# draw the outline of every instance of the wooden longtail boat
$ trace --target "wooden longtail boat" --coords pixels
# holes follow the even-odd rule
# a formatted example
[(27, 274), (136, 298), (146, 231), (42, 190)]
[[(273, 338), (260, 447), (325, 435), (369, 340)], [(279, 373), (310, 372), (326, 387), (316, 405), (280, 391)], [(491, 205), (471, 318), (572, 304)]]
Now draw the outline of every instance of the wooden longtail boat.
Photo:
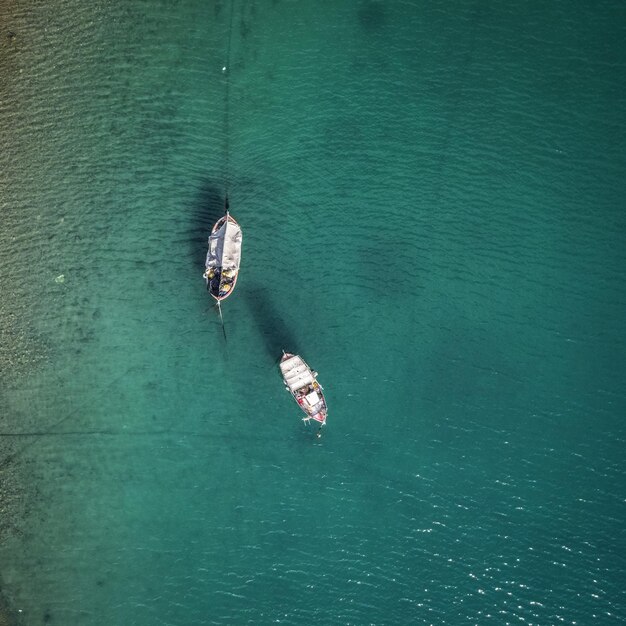
[(236, 285), (240, 266), (242, 239), (242, 231), (236, 220), (226, 210), (226, 214), (215, 223), (208, 240), (209, 248), (206, 256), (204, 276), (209, 293), (218, 303), (232, 294)]
[(284, 351), (280, 363), (280, 368), (286, 388), (307, 416), (302, 420), (306, 423), (313, 419), (322, 426), (326, 424), (327, 407), (322, 387), (316, 379), (317, 373), (308, 366), (301, 357)]

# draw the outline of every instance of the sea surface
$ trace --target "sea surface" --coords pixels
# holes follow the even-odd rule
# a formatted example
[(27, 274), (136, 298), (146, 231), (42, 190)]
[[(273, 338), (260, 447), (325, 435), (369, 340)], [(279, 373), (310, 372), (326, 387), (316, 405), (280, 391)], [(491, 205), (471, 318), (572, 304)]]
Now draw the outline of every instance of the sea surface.
[[(626, 623), (626, 4), (621, 1), (357, 0), (1, 1), (0, 9), (0, 624), (15, 626), (188, 626), (208, 624), (528, 624), (611, 624)], [(223, 305), (224, 328), (201, 279), (208, 232), (223, 211), (226, 194), (243, 231), (243, 260), (237, 289)], [(320, 439), (300, 421), (299, 409), (284, 389), (276, 363), (283, 349), (299, 353), (317, 370), (329, 404), (328, 422)]]

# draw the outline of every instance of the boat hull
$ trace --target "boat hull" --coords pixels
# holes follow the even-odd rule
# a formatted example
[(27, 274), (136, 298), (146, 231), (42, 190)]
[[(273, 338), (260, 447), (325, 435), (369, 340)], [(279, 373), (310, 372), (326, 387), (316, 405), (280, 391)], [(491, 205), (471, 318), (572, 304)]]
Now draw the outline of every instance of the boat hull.
[[(238, 279), (241, 250), (241, 229), (237, 221), (228, 212), (214, 224), (209, 239), (209, 250), (206, 256), (204, 277), (207, 290), (213, 299), (218, 303), (226, 299), (234, 292)], [(232, 225), (235, 230), (237, 242), (229, 242), (230, 261), (229, 266), (225, 270), (222, 264), (223, 258), (213, 253), (212, 246), (219, 250), (219, 246), (216, 242), (220, 230), (226, 225)], [(225, 246), (222, 240), (222, 254)], [(226, 239), (225, 233), (221, 239)]]
[(308, 422), (312, 420), (323, 426), (326, 422), (327, 412), (327, 407), (323, 389), (316, 378), (316, 373), (306, 364), (302, 358), (291, 353), (284, 352), (279, 366), (283, 375), (283, 382), (295, 401), (306, 416), (303, 421)]

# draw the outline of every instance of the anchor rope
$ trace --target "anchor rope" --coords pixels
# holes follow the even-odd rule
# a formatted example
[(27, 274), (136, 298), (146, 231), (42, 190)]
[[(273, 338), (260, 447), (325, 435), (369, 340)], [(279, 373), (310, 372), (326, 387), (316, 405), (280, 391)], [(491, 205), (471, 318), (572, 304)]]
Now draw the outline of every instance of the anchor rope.
[(230, 6), (231, 8), (228, 26), (228, 33), (226, 55), (226, 61), (222, 68), (225, 80), (224, 91), (224, 144), (223, 167), (223, 179), (225, 199), (225, 209), (228, 210), (228, 203), (230, 183), (230, 86), (232, 37), (235, 7), (235, 0), (231, 0)]

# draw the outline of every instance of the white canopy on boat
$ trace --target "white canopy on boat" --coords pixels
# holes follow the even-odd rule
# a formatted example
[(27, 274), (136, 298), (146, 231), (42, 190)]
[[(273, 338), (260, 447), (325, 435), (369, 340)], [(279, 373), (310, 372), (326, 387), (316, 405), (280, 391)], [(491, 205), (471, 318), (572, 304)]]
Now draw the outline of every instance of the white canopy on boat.
[(211, 234), (209, 238), (209, 247), (205, 264), (206, 267), (221, 267), (225, 269), (239, 270), (241, 253), (242, 233), (241, 229), (238, 224), (226, 219), (224, 223), (216, 232)]
[(305, 396), (308, 403), (311, 407), (314, 407), (320, 400), (319, 395), (314, 391)]
[(293, 393), (302, 387), (313, 382), (313, 377), (309, 368), (300, 357), (296, 355), (279, 364), (286, 384)]

